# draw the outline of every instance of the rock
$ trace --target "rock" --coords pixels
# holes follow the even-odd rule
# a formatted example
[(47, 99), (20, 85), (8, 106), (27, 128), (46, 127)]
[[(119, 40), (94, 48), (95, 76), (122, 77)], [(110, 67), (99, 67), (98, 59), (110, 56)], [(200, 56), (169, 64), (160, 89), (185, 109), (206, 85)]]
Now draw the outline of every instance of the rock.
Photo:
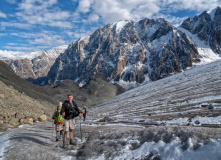
[[(193, 62), (197, 62), (194, 60), (200, 58), (197, 47), (191, 39), (183, 32), (174, 28), (169, 22), (164, 19), (147, 19), (147, 18), (138, 22), (128, 21), (119, 33), (116, 30), (118, 24), (112, 25), (107, 25), (97, 30), (91, 35), (78, 40), (67, 48), (64, 53), (60, 55), (50, 69), (50, 71), (44, 79), (40, 78), (31, 80), (34, 84), (39, 84), (43, 81), (49, 84), (56, 84), (62, 80), (72, 80), (77, 78), (79, 82), (83, 81), (88, 82), (92, 76), (99, 72), (103, 73), (107, 77), (110, 82), (112, 80), (117, 81), (121, 80), (140, 83), (144, 82), (146, 78), (145, 75), (149, 75), (149, 78), (154, 81), (168, 76), (172, 73), (176, 73), (180, 72), (188, 67), (191, 67)], [(166, 36), (168, 41), (159, 40)], [(156, 41), (160, 41), (158, 45), (153, 45)], [(68, 59), (71, 65), (67, 65), (66, 60)], [(150, 33), (149, 28), (153, 28)], [(128, 48), (124, 45), (128, 43)], [(151, 52), (151, 54), (147, 54), (147, 52)], [(96, 95), (98, 93), (92, 92)], [(9, 61), (8, 64), (12, 64)], [(71, 72), (67, 72), (68, 69)]]
[(7, 125), (9, 124), (1, 123), (0, 124), (0, 132), (6, 131), (8, 127)]
[(15, 116), (15, 118), (20, 119), (24, 118), (24, 116), (21, 112), (17, 112)]
[(7, 124), (7, 127), (10, 128), (14, 128), (16, 126), (10, 125), (12, 124)]
[(193, 123), (198, 124), (199, 124), (201, 123), (197, 120)]
[(24, 120), (24, 124), (29, 124), (33, 125), (33, 119), (32, 118), (28, 118)]
[(212, 110), (214, 108), (212, 104), (209, 104), (208, 109)]
[(221, 7), (217, 7), (216, 10), (212, 11), (214, 12), (214, 16), (213, 19), (211, 18), (210, 13), (209, 13), (205, 11), (200, 14), (201, 15), (196, 16), (193, 18), (189, 18), (184, 21), (181, 25), (182, 28), (184, 28), (190, 32), (195, 35), (202, 41), (204, 41), (204, 43), (210, 46), (213, 51), (217, 54), (220, 54), (221, 52), (221, 45), (220, 40), (221, 40), (220, 36), (221, 24), (220, 18), (221, 20)]
[(100, 119), (99, 122), (109, 122), (114, 120), (108, 117), (104, 117)]
[(15, 118), (11, 118), (11, 121), (10, 119), (9, 124), (16, 126), (19, 125), (19, 119)]
[(202, 106), (200, 107), (204, 107), (203, 108), (208, 106), (208, 104), (204, 103), (200, 105)]
[(19, 121), (22, 125), (24, 123), (24, 119), (20, 119)]
[(45, 115), (41, 115), (39, 118), (40, 123), (41, 122), (45, 122), (47, 120), (47, 116)]

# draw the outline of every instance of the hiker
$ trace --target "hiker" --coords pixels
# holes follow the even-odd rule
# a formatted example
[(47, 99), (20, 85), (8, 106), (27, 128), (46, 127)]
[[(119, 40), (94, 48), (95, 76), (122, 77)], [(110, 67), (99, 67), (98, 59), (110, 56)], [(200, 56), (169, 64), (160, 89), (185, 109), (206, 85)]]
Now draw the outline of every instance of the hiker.
[(86, 119), (87, 110), (86, 112), (86, 106), (84, 106), (84, 110), (83, 113), (82, 111), (84, 120), (83, 121), (87, 120)]
[(61, 112), (62, 106), (62, 102), (59, 102), (59, 103), (56, 110), (55, 111), (52, 117), (52, 119), (55, 119), (55, 125), (56, 137), (56, 141), (63, 136), (64, 124), (64, 119)]
[(68, 97), (68, 100), (65, 101), (62, 106), (62, 115), (64, 116), (65, 124), (63, 143), (63, 147), (65, 148), (66, 146), (66, 142), (68, 131), (69, 131), (70, 140), (70, 144), (72, 145), (74, 144), (73, 139), (73, 130), (75, 126), (75, 117), (80, 116), (81, 116), (81, 113), (77, 105), (73, 100), (73, 95), (70, 94), (66, 97)]

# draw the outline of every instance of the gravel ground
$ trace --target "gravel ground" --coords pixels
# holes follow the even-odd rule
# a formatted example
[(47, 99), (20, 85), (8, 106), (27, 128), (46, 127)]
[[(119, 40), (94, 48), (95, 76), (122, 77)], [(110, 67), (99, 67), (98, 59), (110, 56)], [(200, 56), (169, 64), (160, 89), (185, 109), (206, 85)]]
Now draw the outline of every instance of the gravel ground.
[[(221, 128), (208, 128), (204, 127), (182, 126), (144, 126), (129, 124), (115, 123), (117, 124), (103, 123), (86, 123), (82, 124), (83, 139), (81, 140), (79, 124), (79, 120), (77, 123), (74, 134), (75, 138), (75, 145), (68, 145), (68, 148), (64, 149), (62, 147), (62, 140), (56, 143), (55, 138), (52, 138), (52, 123), (39, 124), (31, 126), (26, 125), (20, 128), (10, 130), (2, 136), (8, 135), (5, 141), (9, 142), (4, 150), (3, 159), (7, 160), (11, 160), (15, 159), (20, 160), (39, 160), (48, 159), (46, 160), (55, 159), (53, 160), (62, 159), (76, 159), (80, 160), (93, 159), (133, 159), (135, 158), (122, 157), (122, 155), (134, 152), (141, 149), (143, 145), (149, 143), (153, 144), (163, 143), (168, 144), (172, 142), (175, 138), (179, 139), (180, 149), (184, 152), (191, 147), (195, 150), (201, 149), (200, 147), (209, 143), (211, 139), (217, 141), (221, 139)], [(160, 150), (156, 151), (150, 149), (148, 152), (142, 152), (142, 154), (137, 154), (138, 158), (135, 159), (163, 159), (159, 154)], [(0, 145), (5, 145), (3, 140)], [(190, 143), (190, 138), (191, 140), (191, 146)], [(53, 135), (55, 135), (54, 131)], [(120, 157), (122, 158), (115, 158)]]

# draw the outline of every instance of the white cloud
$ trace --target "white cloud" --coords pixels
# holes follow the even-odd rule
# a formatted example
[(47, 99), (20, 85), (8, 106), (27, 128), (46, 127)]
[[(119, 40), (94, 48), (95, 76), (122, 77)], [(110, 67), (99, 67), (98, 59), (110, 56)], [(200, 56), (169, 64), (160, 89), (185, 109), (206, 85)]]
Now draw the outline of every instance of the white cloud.
[(23, 0), (22, 3), (19, 4), (19, 8), (18, 8), (20, 11), (16, 13), (16, 15), (19, 20), (24, 22), (28, 24), (36, 25), (40, 25), (56, 27), (68, 28), (72, 28), (71, 21), (70, 23), (68, 19), (71, 17), (71, 13), (67, 11), (62, 11), (58, 8), (53, 6), (57, 3), (57, 0)]
[(86, 13), (90, 11), (91, 5), (93, 1), (94, 0), (80, 0), (79, 3), (77, 10), (78, 11), (84, 13)]
[(99, 15), (95, 14), (90, 14), (88, 18), (88, 21), (91, 22), (95, 22), (99, 20)]
[(9, 27), (14, 27), (22, 29), (29, 29), (33, 27), (32, 25), (24, 23), (16, 22), (0, 22), (0, 27), (4, 28)]
[(10, 58), (14, 58), (20, 56), (25, 55), (28, 53), (17, 51), (12, 51), (4, 50), (0, 50), (0, 58), (6, 57)]
[(17, 0), (5, 0), (9, 3), (12, 4), (16, 4), (17, 2)]
[(15, 43), (7, 43), (7, 45), (13, 45), (11, 46), (16, 45), (18, 44)]
[(89, 14), (87, 21), (90, 22), (97, 22), (101, 20), (105, 23), (112, 23), (121, 20), (132, 20), (137, 21), (146, 17), (151, 18), (155, 17), (158, 15), (163, 15), (170, 18), (170, 22), (177, 24), (183, 19), (183, 17), (179, 18), (168, 16), (170, 12), (171, 13), (175, 13), (178, 11), (189, 10), (201, 12), (205, 10), (211, 10), (217, 7), (217, 6), (221, 6), (221, 0), (191, 0), (193, 1), (187, 0), (132, 0), (80, 0), (78, 8), (78, 12)]
[(0, 11), (0, 18), (6, 18), (7, 17), (6, 14)]
[(42, 49), (47, 49), (52, 48), (57, 46), (66, 45), (70, 43), (66, 41), (65, 41), (63, 36), (58, 35), (57, 36), (55, 32), (47, 31), (43, 31), (40, 33), (33, 33), (19, 32), (11, 33), (8, 35), (23, 38), (25, 39), (24, 43), (28, 43), (28, 44), (23, 46), (18, 44), (14, 45), (12, 44), (14, 43), (9, 43), (3, 48), (10, 50), (28, 51), (38, 51)]

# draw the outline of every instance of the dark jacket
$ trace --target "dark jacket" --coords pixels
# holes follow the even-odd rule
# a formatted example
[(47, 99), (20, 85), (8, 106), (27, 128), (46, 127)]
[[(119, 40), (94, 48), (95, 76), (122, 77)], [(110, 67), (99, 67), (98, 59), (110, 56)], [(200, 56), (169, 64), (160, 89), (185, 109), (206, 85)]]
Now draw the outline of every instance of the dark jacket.
[(65, 115), (64, 119), (71, 120), (69, 119), (74, 119), (76, 117), (81, 113), (76, 103), (73, 101), (72, 102), (73, 105), (70, 105), (69, 100), (68, 102), (67, 100), (63, 103), (61, 112), (64, 113), (65, 111)]

